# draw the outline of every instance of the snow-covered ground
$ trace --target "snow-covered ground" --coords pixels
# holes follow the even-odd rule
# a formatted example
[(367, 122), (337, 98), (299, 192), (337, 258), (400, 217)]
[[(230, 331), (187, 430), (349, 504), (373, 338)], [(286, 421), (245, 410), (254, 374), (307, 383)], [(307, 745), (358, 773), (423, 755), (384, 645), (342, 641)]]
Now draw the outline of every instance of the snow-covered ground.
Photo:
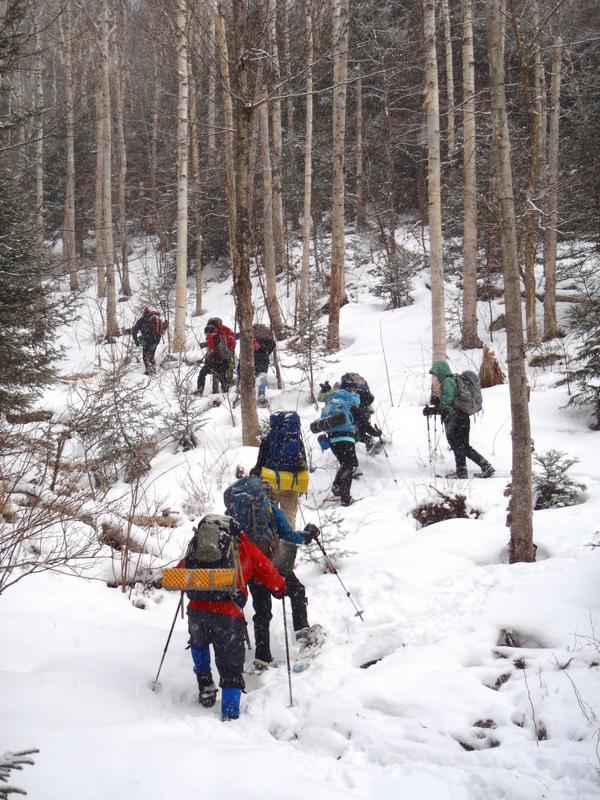
[[(584, 800), (599, 797), (600, 674), (599, 549), (600, 489), (599, 434), (588, 430), (586, 412), (565, 407), (569, 397), (556, 372), (531, 369), (531, 421), (537, 453), (554, 447), (580, 459), (571, 475), (587, 486), (585, 502), (572, 508), (534, 512), (538, 563), (508, 566), (505, 487), (510, 473), (510, 417), (507, 385), (484, 390), (484, 414), (472, 426), (472, 442), (497, 468), (496, 478), (458, 483), (481, 516), (472, 520), (453, 520), (419, 530), (410, 512), (420, 500), (458, 485), (435, 477), (454, 467), (439, 426), (436, 462), (430, 465), (426, 423), (420, 411), (429, 394), (430, 295), (422, 275), (417, 279), (414, 306), (391, 311), (369, 291), (373, 278), (366, 263), (348, 270), (350, 302), (341, 312), (342, 351), (317, 364), (317, 381), (337, 380), (344, 371), (358, 371), (366, 377), (376, 398), (376, 416), (390, 444), (373, 459), (357, 448), (364, 475), (354, 483), (355, 506), (334, 511), (345, 533), (339, 573), (365, 617), (358, 620), (336, 577), (304, 559), (296, 570), (308, 589), (310, 621), (327, 627), (328, 643), (308, 671), (293, 676), (294, 705), (290, 708), (286, 666), (248, 679), (239, 722), (221, 724), (218, 710), (199, 707), (184, 621), (178, 620), (156, 694), (150, 689), (179, 597), (154, 589), (136, 607), (125, 594), (92, 577), (106, 574), (107, 556), (88, 580), (49, 573), (29, 577), (8, 590), (0, 599), (0, 751), (39, 747), (36, 763), (12, 779), (36, 800), (161, 800), (178, 795), (260, 798), (404, 798), (408, 800)], [(222, 491), (233, 479), (236, 465), (253, 466), (257, 450), (241, 446), (240, 411), (223, 406), (209, 410), (198, 448), (184, 453), (165, 445), (146, 480), (148, 493), (180, 513), (181, 524), (171, 532), (162, 530), (153, 549), (167, 562), (179, 556), (191, 534), (192, 519), (184, 513), (192, 479), (211, 495), (213, 510), (222, 511)], [(299, 409), (315, 469), (303, 510), (304, 521), (323, 523), (325, 544), (331, 532), (331, 508), (322, 506), (337, 466), (331, 453), (322, 454), (307, 426), (317, 416), (291, 352), (281, 349), (285, 391), (277, 391), (272, 375), (268, 394), (272, 409)], [(93, 331), (100, 332), (98, 308), (90, 293), (79, 321), (63, 332), (69, 354), (62, 368), (67, 374), (93, 372), (108, 346), (95, 344)], [(234, 319), (230, 284), (210, 282), (205, 294), (206, 315), (190, 321), (199, 340), (208, 315)], [(171, 404), (172, 370), (161, 371), (148, 385), (147, 397), (160, 408)], [(282, 610), (277, 602), (272, 627), (274, 658), (285, 664)], [(448, 351), (454, 371), (480, 364), (481, 351)], [(43, 403), (61, 413), (68, 400), (66, 387), (49, 392)], [(122, 325), (130, 325), (144, 297), (119, 305)], [(134, 384), (147, 382), (137, 365), (128, 378)], [(505, 340), (496, 333), (494, 347), (502, 360)], [(115, 497), (128, 489), (122, 483), (113, 489)]]

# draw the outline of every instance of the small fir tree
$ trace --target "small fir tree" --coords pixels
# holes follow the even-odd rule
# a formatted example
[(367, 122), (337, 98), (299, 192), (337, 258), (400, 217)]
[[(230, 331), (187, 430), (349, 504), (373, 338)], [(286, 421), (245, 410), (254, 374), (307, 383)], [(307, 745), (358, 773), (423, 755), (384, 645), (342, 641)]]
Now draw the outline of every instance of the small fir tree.
[(581, 341), (576, 353), (578, 365), (574, 371), (574, 375), (579, 389), (571, 398), (570, 403), (577, 405), (591, 406), (597, 421), (590, 426), (593, 430), (600, 430), (600, 280), (593, 272), (589, 275), (584, 275), (583, 280), (585, 295), (581, 302), (574, 304), (569, 316), (573, 331)]
[(533, 489), (534, 493), (536, 510), (570, 506), (580, 502), (582, 493), (586, 489), (585, 485), (575, 482), (566, 473), (571, 466), (578, 463), (578, 459), (569, 457), (563, 452), (552, 449), (534, 457), (536, 462), (542, 469), (534, 472)]

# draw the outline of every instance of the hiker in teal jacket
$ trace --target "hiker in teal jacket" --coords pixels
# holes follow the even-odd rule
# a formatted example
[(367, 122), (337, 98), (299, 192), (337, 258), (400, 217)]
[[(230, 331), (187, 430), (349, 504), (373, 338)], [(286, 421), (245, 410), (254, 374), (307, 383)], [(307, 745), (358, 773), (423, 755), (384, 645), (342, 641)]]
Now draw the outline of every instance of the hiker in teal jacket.
[(446, 476), (462, 479), (467, 479), (466, 458), (470, 459), (480, 467), (481, 471), (478, 477), (487, 478), (492, 476), (495, 471), (489, 462), (471, 446), (469, 441), (470, 431), (470, 420), (469, 415), (455, 408), (453, 404), (458, 392), (456, 381), (448, 364), (444, 361), (435, 361), (430, 371), (433, 376), (432, 387), (431, 405), (424, 407), (423, 412), (425, 416), (439, 414), (444, 425), (448, 444), (454, 454), (456, 466), (456, 471)]

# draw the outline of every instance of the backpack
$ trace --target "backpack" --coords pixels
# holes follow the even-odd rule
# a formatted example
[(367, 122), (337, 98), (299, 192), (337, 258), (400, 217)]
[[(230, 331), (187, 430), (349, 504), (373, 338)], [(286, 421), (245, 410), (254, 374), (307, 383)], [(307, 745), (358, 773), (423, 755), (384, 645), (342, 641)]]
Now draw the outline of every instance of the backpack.
[(247, 533), (249, 539), (253, 542), (264, 552), (269, 554), (274, 543), (275, 536), (271, 522), (270, 502), (260, 478), (256, 476), (248, 476), (240, 479), (226, 489), (223, 496), (227, 514), (235, 519), (240, 528)]
[(230, 361), (234, 356), (234, 352), (229, 347), (227, 341), (227, 337), (225, 333), (218, 332), (216, 335), (217, 338), (214, 350), (215, 354), (223, 361)]
[(481, 387), (478, 375), (474, 371), (468, 370), (460, 374), (453, 375), (457, 388), (457, 394), (453, 402), (454, 408), (466, 414), (473, 415), (482, 410), (482, 396)]
[[(192, 600), (235, 601), (241, 600), (243, 605), (243, 592), (239, 592), (238, 579), (241, 574), (239, 555), (239, 540), (232, 530), (230, 518), (222, 515), (211, 514), (205, 516), (194, 530), (194, 535), (190, 541), (183, 562), (187, 569), (203, 570), (205, 574), (206, 589), (186, 590), (187, 597)], [(224, 587), (223, 577), (228, 575), (223, 570), (233, 570), (229, 580)]]
[(253, 338), (267, 349), (272, 350), (275, 346), (275, 340), (272, 332), (268, 326), (261, 324), (253, 324)]
[(277, 472), (282, 471), (297, 472), (307, 467), (302, 452), (301, 424), (299, 415), (292, 411), (282, 411), (271, 414), (269, 423), (270, 427), (268, 435), (268, 456), (265, 463), (266, 467)]
[(359, 373), (345, 373), (341, 378), (340, 384), (341, 388), (353, 392), (369, 392), (369, 387), (367, 382)]
[(320, 419), (312, 423), (310, 427), (313, 433), (324, 431), (335, 434), (353, 434), (356, 428), (351, 412), (352, 406), (358, 406), (359, 402), (358, 394), (340, 389), (329, 394), (326, 399), (324, 408), (322, 410)]

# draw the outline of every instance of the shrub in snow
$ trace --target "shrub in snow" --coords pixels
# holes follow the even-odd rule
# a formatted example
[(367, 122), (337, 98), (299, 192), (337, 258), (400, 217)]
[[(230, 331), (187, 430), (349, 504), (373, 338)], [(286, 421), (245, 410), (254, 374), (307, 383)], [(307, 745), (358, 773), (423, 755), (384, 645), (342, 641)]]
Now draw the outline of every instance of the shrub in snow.
[(534, 481), (533, 486), (536, 510), (570, 506), (581, 502), (582, 494), (586, 487), (582, 484), (573, 481), (566, 473), (573, 464), (578, 463), (578, 459), (569, 457), (563, 452), (552, 449), (534, 457), (536, 462), (542, 468), (534, 473)]
[(436, 489), (434, 490), (440, 498), (434, 497), (430, 498), (424, 501), (411, 511), (412, 516), (424, 527), (446, 520), (459, 518), (468, 519), (477, 519), (481, 515), (480, 511), (470, 506), (468, 503), (465, 495), (455, 494), (447, 494)]
[(27, 792), (17, 787), (8, 785), (8, 781), (11, 771), (16, 770), (22, 770), (23, 765), (34, 765), (34, 760), (28, 757), (40, 751), (36, 749), (13, 752), (8, 751), (0, 756), (0, 800), (4, 800), (11, 794), (27, 795)]
[(331, 572), (335, 570), (340, 559), (353, 554), (353, 552), (344, 548), (343, 542), (347, 532), (342, 526), (343, 519), (335, 509), (321, 514), (319, 521), (321, 543), (327, 554), (331, 563), (327, 561), (317, 543), (313, 542), (299, 549), (298, 553), (301, 560), (313, 562), (321, 568), (324, 573)]
[(571, 397), (570, 404), (591, 406), (597, 421), (590, 427), (594, 430), (600, 430), (600, 279), (597, 275), (597, 267), (583, 276), (583, 285), (584, 295), (581, 302), (575, 303), (569, 315), (569, 319), (573, 330), (581, 342), (576, 353), (578, 364), (574, 371), (574, 376), (578, 386), (578, 392)]
[(378, 268), (379, 282), (373, 287), (373, 292), (376, 296), (386, 298), (391, 309), (407, 306), (413, 304), (412, 289), (413, 280), (418, 270), (423, 266), (421, 255), (411, 253), (403, 249), (398, 249), (392, 253), (384, 253), (383, 258), (377, 264)]

